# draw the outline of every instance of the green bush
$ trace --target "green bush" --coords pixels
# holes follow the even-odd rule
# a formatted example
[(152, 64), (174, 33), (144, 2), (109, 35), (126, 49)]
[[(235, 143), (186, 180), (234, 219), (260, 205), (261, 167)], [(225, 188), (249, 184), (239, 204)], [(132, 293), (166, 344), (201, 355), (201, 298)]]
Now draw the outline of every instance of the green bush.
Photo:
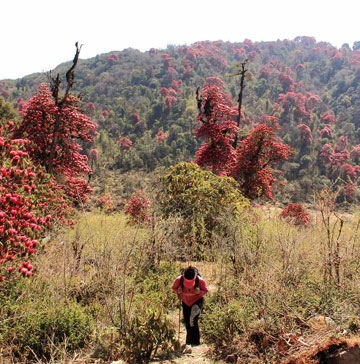
[(2, 327), (3, 333), (3, 340), (11, 349), (14, 355), (25, 360), (30, 360), (38, 358), (50, 359), (54, 352), (64, 348), (68, 353), (83, 347), (91, 339), (93, 319), (79, 304), (72, 303), (66, 306), (58, 306), (52, 305), (36, 306), (29, 302), (26, 305), (22, 304), (11, 308), (14, 314), (14, 320), (9, 320), (7, 325)]
[(139, 363), (148, 361), (160, 351), (163, 352), (169, 352), (174, 348), (179, 346), (176, 340), (176, 331), (173, 326), (173, 325), (165, 316), (162, 311), (153, 311), (148, 309), (140, 315), (140, 311), (133, 321), (131, 326), (127, 332), (123, 342), (123, 358), (130, 363)]
[(172, 294), (171, 288), (174, 280), (180, 273), (180, 268), (176, 263), (170, 262), (162, 262), (157, 268), (149, 271), (141, 283), (140, 292), (137, 296), (136, 299), (141, 307), (144, 302), (148, 300), (154, 305), (155, 304), (162, 307), (166, 310), (173, 309), (176, 305), (177, 298), (176, 294)]
[(161, 177), (161, 191), (159, 194), (158, 199), (163, 217), (167, 218), (171, 216), (179, 216), (185, 219), (181, 233), (184, 241), (188, 241), (194, 245), (204, 245), (211, 243), (211, 234), (219, 228), (218, 216), (239, 216), (241, 213), (249, 208), (249, 200), (244, 197), (239, 190), (239, 186), (233, 178), (224, 176), (218, 176), (207, 170), (203, 170), (196, 164), (182, 162), (168, 169), (168, 173)]
[(245, 315), (244, 308), (240, 302), (234, 301), (224, 305), (219, 302), (207, 303), (202, 319), (202, 331), (205, 341), (219, 346), (230, 343), (235, 339), (237, 334), (241, 334), (245, 328)]

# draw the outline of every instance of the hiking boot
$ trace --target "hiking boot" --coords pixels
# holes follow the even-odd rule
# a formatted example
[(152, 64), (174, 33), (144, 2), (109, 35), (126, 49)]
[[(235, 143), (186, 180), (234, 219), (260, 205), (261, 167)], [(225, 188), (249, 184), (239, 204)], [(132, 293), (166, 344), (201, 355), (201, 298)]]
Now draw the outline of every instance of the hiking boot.
[(186, 345), (182, 353), (185, 354), (190, 354), (192, 353), (192, 349), (190, 345)]

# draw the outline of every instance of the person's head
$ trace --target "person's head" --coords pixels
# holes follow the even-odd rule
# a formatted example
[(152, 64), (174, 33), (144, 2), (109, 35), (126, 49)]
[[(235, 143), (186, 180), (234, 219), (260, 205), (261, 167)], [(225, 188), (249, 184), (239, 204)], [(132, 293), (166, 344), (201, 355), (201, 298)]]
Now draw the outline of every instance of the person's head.
[(195, 275), (196, 273), (194, 268), (190, 266), (190, 267), (187, 268), (184, 272), (184, 278), (189, 279), (187, 280), (191, 280), (195, 278)]
[(184, 287), (189, 288), (191, 288), (195, 286), (196, 274), (196, 270), (192, 267), (190, 266), (184, 271), (183, 276), (183, 281)]

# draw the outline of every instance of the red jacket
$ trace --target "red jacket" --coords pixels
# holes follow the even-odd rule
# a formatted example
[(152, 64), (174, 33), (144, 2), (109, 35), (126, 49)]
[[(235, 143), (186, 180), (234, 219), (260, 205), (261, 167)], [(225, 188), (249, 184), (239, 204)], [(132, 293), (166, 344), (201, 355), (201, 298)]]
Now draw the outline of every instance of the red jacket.
[[(200, 288), (200, 293), (196, 294), (195, 291), (195, 287), (190, 288), (186, 288), (184, 287), (180, 296), (182, 301), (188, 306), (192, 306), (195, 302), (204, 297), (204, 296), (208, 291), (208, 287), (207, 289), (206, 283), (202, 278), (198, 276), (199, 281), (198, 286), (199, 290)], [(172, 290), (176, 293), (179, 294), (178, 289), (180, 288), (181, 276), (180, 274), (175, 280), (172, 286)]]

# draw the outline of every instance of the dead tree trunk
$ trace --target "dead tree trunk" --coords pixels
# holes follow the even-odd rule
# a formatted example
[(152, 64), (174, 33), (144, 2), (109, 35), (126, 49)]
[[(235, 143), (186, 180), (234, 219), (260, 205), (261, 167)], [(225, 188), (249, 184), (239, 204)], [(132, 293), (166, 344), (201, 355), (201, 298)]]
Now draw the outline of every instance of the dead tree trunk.
[(75, 44), (76, 48), (76, 52), (73, 60), (73, 64), (67, 72), (66, 75), (67, 86), (64, 95), (60, 98), (60, 88), (61, 82), (59, 74), (55, 77), (51, 77), (51, 71), (49, 76), (50, 80), (50, 86), (53, 97), (56, 105), (59, 111), (56, 118), (54, 125), (52, 142), (49, 149), (50, 152), (46, 167), (48, 173), (54, 174), (54, 160), (56, 156), (56, 148), (58, 144), (58, 134), (60, 130), (61, 126), (61, 111), (64, 106), (65, 105), (71, 89), (73, 87), (75, 78), (75, 69), (77, 65), (79, 57), (80, 52), (82, 45), (79, 46), (77, 41)]
[[(246, 69), (246, 65), (248, 61), (249, 60), (245, 60), (245, 61), (241, 63), (241, 67), (239, 71), (236, 75), (240, 75), (241, 76), (240, 81), (240, 90), (238, 96), (238, 108), (237, 125), (238, 129), (240, 127), (241, 117), (242, 101), (243, 97), (243, 93), (245, 86), (245, 82), (244, 84), (245, 79), (245, 75), (248, 70)], [(233, 148), (236, 149), (238, 141), (238, 133), (237, 133), (234, 140), (233, 144)]]

